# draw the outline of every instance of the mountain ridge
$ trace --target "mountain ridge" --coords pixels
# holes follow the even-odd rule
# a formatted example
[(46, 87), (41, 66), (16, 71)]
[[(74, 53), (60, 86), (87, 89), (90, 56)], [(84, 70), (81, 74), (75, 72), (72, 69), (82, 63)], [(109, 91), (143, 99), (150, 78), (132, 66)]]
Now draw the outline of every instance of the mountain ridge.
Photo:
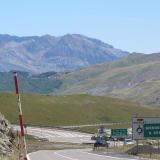
[(57, 37), (48, 35), (40, 36), (36, 36), (22, 37), (6, 35), (0, 35), (0, 71), (20, 70), (35, 73), (40, 73), (52, 71), (56, 71), (57, 72), (62, 71), (73, 70), (82, 68), (90, 66), (96, 64), (114, 60), (127, 56), (130, 53), (128, 52), (117, 49), (112, 46), (97, 39), (87, 37), (82, 35), (76, 34), (65, 34), (67, 35)]

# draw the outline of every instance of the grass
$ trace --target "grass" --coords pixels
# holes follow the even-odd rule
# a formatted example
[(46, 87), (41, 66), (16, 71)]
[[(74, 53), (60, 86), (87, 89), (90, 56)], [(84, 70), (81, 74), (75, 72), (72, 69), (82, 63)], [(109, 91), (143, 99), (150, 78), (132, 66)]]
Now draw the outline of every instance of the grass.
[[(134, 113), (140, 116), (160, 116), (160, 109), (141, 106), (138, 104), (132, 103), (128, 101), (120, 100), (119, 99), (100, 96), (80, 95), (58, 96), (47, 96), (39, 95), (31, 94), (33, 95), (25, 94), (21, 95), (22, 105), (25, 121), (27, 124), (38, 125), (50, 126), (63, 125), (88, 124), (110, 122), (130, 122)], [(16, 104), (16, 98), (15, 94), (9, 93), (0, 93), (0, 110), (11, 123), (18, 123), (18, 110)]]

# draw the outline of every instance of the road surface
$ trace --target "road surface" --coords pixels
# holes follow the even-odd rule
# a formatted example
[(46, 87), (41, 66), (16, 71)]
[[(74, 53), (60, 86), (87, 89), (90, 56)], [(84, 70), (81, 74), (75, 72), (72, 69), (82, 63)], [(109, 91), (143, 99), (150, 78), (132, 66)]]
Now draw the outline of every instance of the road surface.
[(60, 128), (65, 129), (79, 128), (88, 127), (96, 127), (105, 126), (118, 125), (122, 125), (131, 124), (131, 122), (116, 122), (118, 123), (115, 122), (113, 123), (104, 123), (90, 124), (79, 125), (65, 126), (59, 126)]
[(98, 154), (94, 153), (90, 150), (91, 151), (87, 150), (61, 150), (57, 151), (39, 151), (32, 153), (28, 155), (28, 160), (136, 160), (138, 159), (129, 158), (114, 156)]
[[(92, 143), (95, 141), (91, 141), (92, 134), (83, 133), (81, 132), (69, 131), (57, 129), (46, 128), (34, 127), (27, 127), (27, 130), (26, 131), (28, 135), (31, 135), (35, 137), (45, 139), (49, 141), (50, 142), (60, 142), (77, 143)], [(17, 129), (20, 127), (16, 126), (12, 126), (15, 128), (13, 129)]]

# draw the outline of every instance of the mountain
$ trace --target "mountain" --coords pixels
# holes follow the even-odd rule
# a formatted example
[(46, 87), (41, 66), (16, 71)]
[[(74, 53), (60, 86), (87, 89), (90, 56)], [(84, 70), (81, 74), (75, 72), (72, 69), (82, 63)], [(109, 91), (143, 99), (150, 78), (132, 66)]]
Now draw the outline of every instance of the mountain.
[(160, 53), (147, 55), (143, 54), (135, 54), (130, 55), (126, 58), (116, 61), (104, 64), (98, 65), (81, 70), (77, 72), (72, 72), (63, 77), (63, 84), (58, 91), (57, 94), (70, 94), (81, 93), (96, 95), (106, 95), (120, 98), (125, 99), (129, 99), (133, 101), (150, 105), (160, 106)]
[[(86, 68), (81, 69), (76, 71), (68, 72), (49, 72), (35, 75), (30, 73), (20, 72), (17, 74), (19, 75), (21, 92), (28, 92), (44, 94), (57, 94), (61, 95), (78, 94), (86, 94), (102, 96), (108, 96), (126, 99), (144, 104), (156, 106), (160, 106), (160, 53), (152, 54), (148, 55), (144, 54), (135, 53), (129, 55), (125, 58), (111, 62), (100, 64)], [(0, 72), (0, 91), (13, 91), (14, 89), (12, 73), (10, 72)]]
[(126, 56), (130, 53), (117, 49), (112, 46), (105, 43), (99, 40), (87, 37), (77, 34), (68, 34), (60, 37), (56, 37), (48, 35), (40, 36), (25, 37), (21, 37), (6, 35), (0, 35), (0, 71), (4, 72), (12, 70), (17, 70), (35, 73), (39, 73), (53, 71), (59, 72), (60, 71), (73, 70), (93, 65), (121, 58)]

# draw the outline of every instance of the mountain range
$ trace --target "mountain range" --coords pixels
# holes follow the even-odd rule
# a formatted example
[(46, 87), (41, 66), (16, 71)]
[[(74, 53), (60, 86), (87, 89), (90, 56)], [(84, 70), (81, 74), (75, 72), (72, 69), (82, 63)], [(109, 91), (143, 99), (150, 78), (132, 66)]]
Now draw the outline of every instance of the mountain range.
[(76, 34), (68, 34), (66, 35), (57, 37), (48, 35), (40, 36), (20, 37), (16, 36), (4, 35), (0, 35), (0, 71), (7, 72), (12, 70), (16, 70), (34, 73), (40, 73), (52, 71), (58, 72), (63, 71), (67, 71), (74, 70), (105, 62), (115, 60), (126, 56), (130, 53), (117, 49), (110, 45), (99, 40), (87, 37), (82, 35)]
[[(27, 92), (45, 94), (50, 95), (54, 94), (58, 95), (81, 94), (87, 94), (101, 96), (109, 96), (124, 99), (128, 99), (132, 101), (137, 102), (148, 105), (155, 106), (160, 106), (160, 53), (150, 54), (149, 55), (137, 53), (133, 53), (124, 58), (115, 61), (99, 64), (78, 70), (69, 72), (48, 72), (40, 74), (34, 74), (23, 72), (18, 72), (20, 83), (21, 92)], [(12, 74), (11, 72), (0, 72), (0, 91), (13, 91), (14, 89)]]

